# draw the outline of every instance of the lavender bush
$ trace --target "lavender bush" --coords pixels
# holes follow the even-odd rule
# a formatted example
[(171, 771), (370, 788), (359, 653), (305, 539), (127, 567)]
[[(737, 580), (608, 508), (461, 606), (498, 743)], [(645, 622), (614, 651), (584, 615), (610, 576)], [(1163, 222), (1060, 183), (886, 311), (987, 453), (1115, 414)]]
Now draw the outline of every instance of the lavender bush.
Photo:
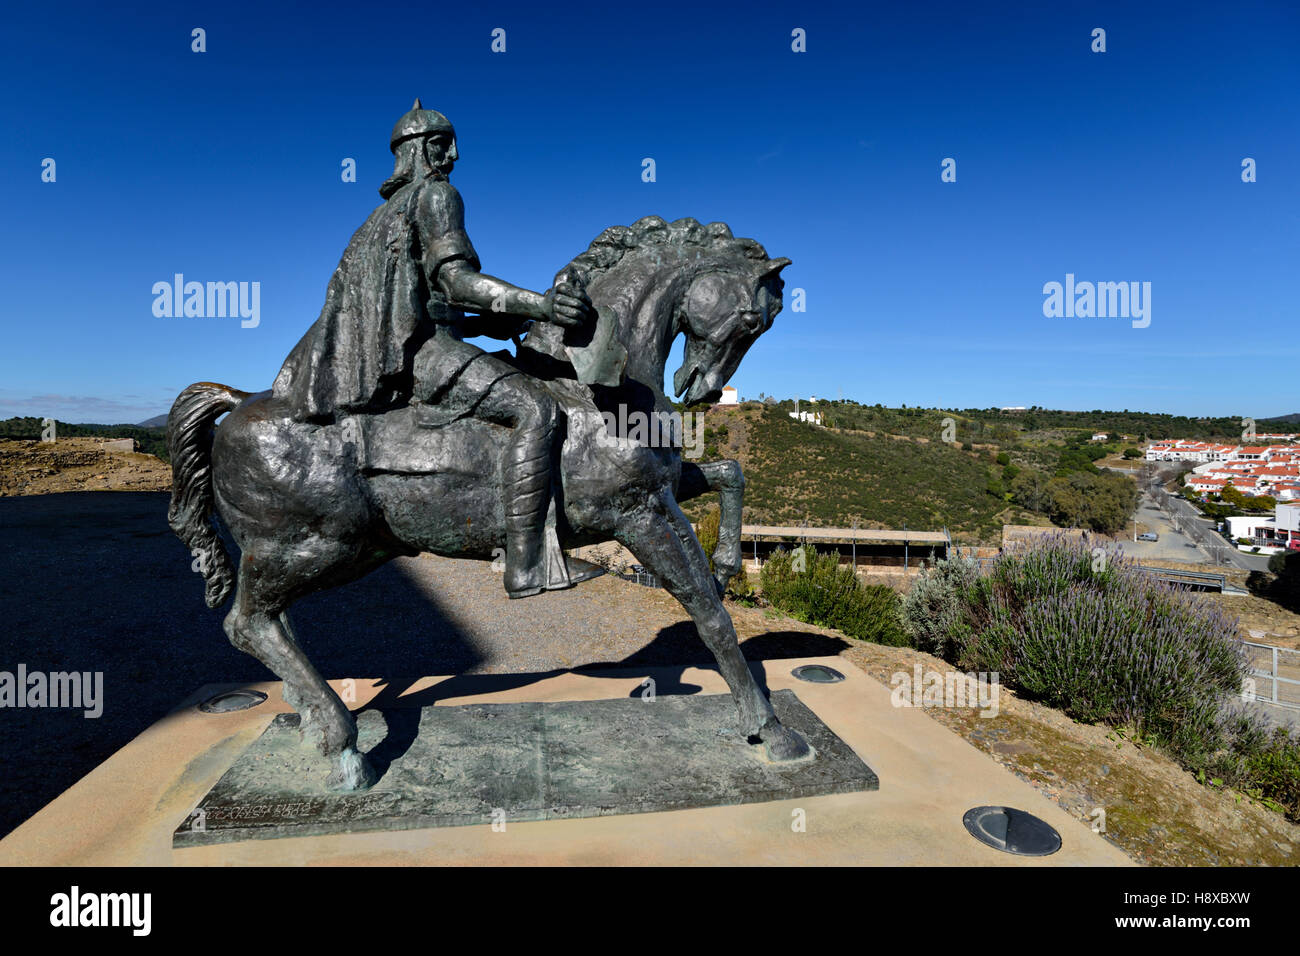
[(1081, 541), (1054, 535), (1000, 555), (984, 575), (975, 574), (967, 561), (942, 562), (926, 572), (902, 606), (904, 626), (917, 647), (939, 654), (964, 670), (997, 671), (1004, 683), (1079, 720), (1130, 728), (1143, 737), (1153, 737), (1191, 770), (1210, 772), (1243, 789), (1254, 788), (1290, 815), (1300, 814), (1300, 739), (1266, 730), (1248, 715), (1230, 712), (1225, 705), (1238, 696), (1249, 669), (1235, 624), (1207, 598), (1158, 581), (1117, 552), (1096, 553)]
[(949, 658), (955, 643), (961, 642), (966, 632), (966, 610), (970, 595), (979, 578), (978, 566), (975, 561), (959, 558), (931, 563), (927, 572), (917, 579), (903, 600), (901, 611), (905, 628), (915, 646), (922, 650), (940, 657)]

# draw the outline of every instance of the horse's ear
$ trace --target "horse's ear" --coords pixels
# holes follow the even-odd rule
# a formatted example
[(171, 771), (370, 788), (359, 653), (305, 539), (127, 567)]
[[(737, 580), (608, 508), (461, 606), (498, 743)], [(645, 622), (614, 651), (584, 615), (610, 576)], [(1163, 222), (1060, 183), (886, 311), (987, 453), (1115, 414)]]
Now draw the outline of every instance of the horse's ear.
[(792, 263), (790, 259), (782, 257), (770, 260), (764, 265), (759, 279), (776, 278), (781, 271)]

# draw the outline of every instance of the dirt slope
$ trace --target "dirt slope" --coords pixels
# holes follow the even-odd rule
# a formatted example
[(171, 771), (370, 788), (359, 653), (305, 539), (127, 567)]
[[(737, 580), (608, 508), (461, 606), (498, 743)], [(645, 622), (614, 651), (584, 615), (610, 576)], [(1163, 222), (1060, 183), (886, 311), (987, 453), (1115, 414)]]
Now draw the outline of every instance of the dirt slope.
[(51, 443), (28, 440), (0, 439), (0, 496), (41, 495), (80, 491), (124, 490), (133, 491), (168, 491), (171, 487), (171, 468), (155, 456), (131, 452), (107, 451), (99, 438), (61, 438)]

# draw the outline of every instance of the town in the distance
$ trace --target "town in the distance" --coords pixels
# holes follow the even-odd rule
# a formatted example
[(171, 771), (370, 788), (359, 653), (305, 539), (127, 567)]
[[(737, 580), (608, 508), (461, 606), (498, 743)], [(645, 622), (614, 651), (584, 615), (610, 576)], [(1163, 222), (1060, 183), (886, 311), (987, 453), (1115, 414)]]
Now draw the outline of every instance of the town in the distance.
[(1147, 462), (1190, 462), (1196, 465), (1184, 478), (1185, 497), (1193, 497), (1203, 505), (1216, 501), (1229, 500), (1266, 509), (1272, 501), (1274, 515), (1250, 514), (1224, 517), (1220, 530), (1243, 550), (1249, 549), (1259, 553), (1277, 553), (1288, 548), (1300, 551), (1300, 433), (1283, 434), (1257, 434), (1252, 437), (1260, 444), (1220, 444), (1187, 440), (1154, 441), (1146, 448), (1144, 457)]

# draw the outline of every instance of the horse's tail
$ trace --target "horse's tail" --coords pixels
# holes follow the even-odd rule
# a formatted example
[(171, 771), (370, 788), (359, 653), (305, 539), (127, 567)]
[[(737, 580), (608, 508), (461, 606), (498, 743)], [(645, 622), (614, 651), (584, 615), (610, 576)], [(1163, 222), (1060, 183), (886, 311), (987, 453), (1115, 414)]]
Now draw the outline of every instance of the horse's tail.
[(206, 582), (205, 600), (208, 607), (219, 607), (228, 597), (234, 582), (234, 569), (223, 542), (212, 523), (213, 497), (211, 466), (212, 426), (216, 418), (240, 405), (250, 394), (212, 383), (197, 383), (181, 391), (168, 416), (167, 441), (173, 472), (173, 488), (168, 517), (170, 527), (191, 551)]

